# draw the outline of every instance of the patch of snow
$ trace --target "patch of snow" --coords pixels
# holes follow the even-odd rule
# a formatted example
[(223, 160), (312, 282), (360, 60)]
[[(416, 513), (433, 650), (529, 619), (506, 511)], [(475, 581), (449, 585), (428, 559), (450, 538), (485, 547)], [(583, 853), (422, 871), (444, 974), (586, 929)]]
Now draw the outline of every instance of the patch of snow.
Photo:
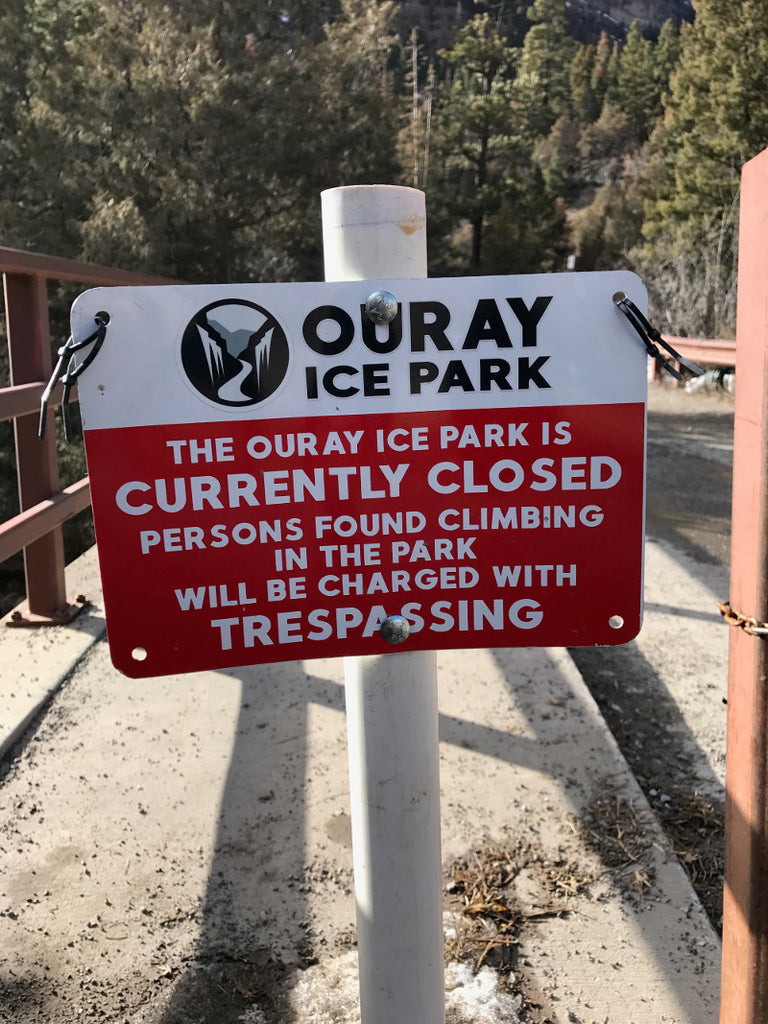
[(475, 975), (467, 964), (451, 963), (446, 969), (446, 1024), (519, 1024), (519, 998), (500, 990), (498, 974), (489, 967), (484, 967)]
[(289, 994), (289, 1001), (295, 1020), (301, 1024), (359, 1024), (360, 1019), (357, 953), (352, 951), (338, 958), (317, 965), (306, 970)]
[[(301, 1024), (360, 1024), (357, 953), (352, 951), (336, 959), (319, 964), (305, 971), (289, 994), (289, 1002), (295, 1020)], [(519, 1024), (519, 999), (501, 990), (498, 975), (490, 967), (484, 967), (475, 976), (469, 966), (452, 962), (446, 969), (446, 1024)], [(241, 1018), (242, 1024), (264, 1024), (261, 1016)], [(255, 1007), (253, 1013), (260, 1014)]]
[(239, 1024), (266, 1024), (266, 1017), (263, 1012), (255, 1005), (246, 1010), (238, 1019)]

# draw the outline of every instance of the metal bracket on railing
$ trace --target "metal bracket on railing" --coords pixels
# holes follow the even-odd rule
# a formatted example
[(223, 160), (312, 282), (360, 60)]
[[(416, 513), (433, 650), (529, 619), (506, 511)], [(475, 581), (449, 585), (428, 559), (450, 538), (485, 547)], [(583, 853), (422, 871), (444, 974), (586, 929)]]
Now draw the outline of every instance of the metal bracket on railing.
[(613, 295), (613, 300), (618, 309), (622, 312), (643, 342), (648, 353), (668, 372), (678, 380), (682, 380), (682, 375), (675, 365), (663, 355), (658, 346), (662, 347), (676, 362), (683, 366), (696, 377), (704, 373), (703, 368), (682, 356), (667, 342), (663, 339), (659, 331), (651, 325), (647, 319), (634, 303), (622, 292), (618, 292)]
[[(65, 344), (58, 349), (57, 353), (59, 357), (50, 379), (41, 397), (41, 409), (38, 435), (40, 440), (44, 440), (48, 407), (52, 394), (60, 382), (63, 386), (61, 407), (65, 441), (69, 443), (71, 439), (71, 424), (69, 410), (69, 400), (71, 389), (76, 380), (93, 361), (100, 349), (106, 336), (109, 315), (105, 313), (98, 313), (94, 319), (97, 325), (96, 330), (86, 338), (77, 343), (71, 335)], [(75, 368), (71, 368), (73, 355), (89, 345), (93, 346), (83, 359)]]
[(68, 603), (47, 615), (36, 614), (29, 611), (28, 606), (12, 611), (5, 621), (6, 627), (15, 628), (27, 628), (31, 629), (52, 626), (66, 625), (82, 612), (91, 603), (85, 595), (78, 595), (73, 603)]

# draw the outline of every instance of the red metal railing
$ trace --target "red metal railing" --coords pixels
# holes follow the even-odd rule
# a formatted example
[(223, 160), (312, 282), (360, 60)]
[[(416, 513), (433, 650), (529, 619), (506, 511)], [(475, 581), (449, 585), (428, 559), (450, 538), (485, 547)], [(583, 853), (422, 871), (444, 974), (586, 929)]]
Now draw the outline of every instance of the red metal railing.
[(735, 366), (736, 358), (736, 340), (721, 339), (716, 340), (671, 336), (666, 336), (666, 340), (684, 357), (696, 363), (706, 366)]
[(24, 553), (27, 605), (15, 618), (17, 624), (34, 625), (55, 624), (69, 621), (78, 609), (68, 601), (66, 591), (62, 523), (90, 505), (90, 491), (87, 476), (61, 491), (53, 417), (55, 406), (62, 400), (60, 387), (49, 407), (45, 441), (37, 439), (41, 396), (52, 370), (48, 293), (48, 281), (78, 282), (88, 286), (137, 285), (173, 283), (168, 279), (0, 247), (0, 270), (3, 274), (6, 324), (10, 365), (10, 387), (0, 388), (0, 421), (13, 420), (15, 441), (20, 513), (0, 525), (0, 563), (23, 549)]
[[(735, 366), (736, 360), (736, 340), (720, 339), (714, 340), (664, 335), (664, 340), (669, 342), (676, 351), (685, 358), (703, 366)], [(651, 367), (651, 376), (654, 380), (660, 373), (659, 365), (653, 360)], [(676, 361), (672, 360), (676, 365), (680, 368)]]
[[(165, 284), (171, 280), (137, 273), (0, 247), (0, 270), (4, 279), (5, 309), (10, 361), (10, 387), (0, 388), (0, 421), (14, 420), (20, 513), (0, 525), (0, 563), (18, 552), (24, 550), (27, 606), (14, 617), (19, 625), (66, 623), (79, 609), (68, 601), (66, 591), (62, 523), (90, 506), (90, 491), (87, 477), (60, 490), (53, 414), (62, 392), (59, 387), (50, 405), (45, 440), (38, 440), (40, 398), (52, 371), (47, 283), (51, 280), (75, 282), (90, 286)], [(707, 365), (732, 365), (735, 361), (735, 342), (674, 337), (669, 340), (682, 355)]]

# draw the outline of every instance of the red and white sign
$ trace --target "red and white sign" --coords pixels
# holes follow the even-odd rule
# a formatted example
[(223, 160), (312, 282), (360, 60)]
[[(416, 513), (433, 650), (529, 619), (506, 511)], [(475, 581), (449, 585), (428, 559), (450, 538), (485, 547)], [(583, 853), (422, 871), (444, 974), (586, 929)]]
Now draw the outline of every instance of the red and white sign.
[[(90, 333), (96, 312), (110, 315), (105, 345), (79, 382), (111, 653), (116, 667), (134, 677), (302, 658), (447, 648), (614, 644), (629, 641), (641, 627), (644, 514), (646, 355), (611, 299), (620, 290), (643, 308), (645, 292), (635, 275), (619, 272), (450, 280), (97, 289), (80, 296), (71, 313), (74, 338)], [(368, 295), (383, 288), (395, 295), (400, 309), (393, 323), (375, 327), (363, 311)], [(393, 649), (380, 635), (382, 620), (395, 613), (409, 620), (410, 637)]]

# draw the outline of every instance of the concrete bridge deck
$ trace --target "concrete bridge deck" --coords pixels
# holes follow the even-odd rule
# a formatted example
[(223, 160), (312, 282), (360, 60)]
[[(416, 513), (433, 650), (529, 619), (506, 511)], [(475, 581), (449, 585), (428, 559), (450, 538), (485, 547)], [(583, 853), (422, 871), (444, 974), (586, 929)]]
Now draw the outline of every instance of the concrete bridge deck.
[[(0, 789), (0, 1020), (22, 1024), (102, 1020), (149, 1024), (247, 1024), (352, 1022), (356, 1018), (354, 924), (342, 670), (339, 661), (313, 661), (135, 681), (119, 675), (109, 661), (95, 552), (90, 551), (71, 570), (71, 589), (91, 602), (77, 622), (55, 630), (0, 629), (2, 782)], [(448, 962), (477, 941), (448, 877), (456, 863), (480, 873), (492, 863), (509, 869), (505, 897), (516, 907), (509, 991), (496, 985), (497, 974), (471, 975), (449, 966), (448, 1019), (453, 1022), (580, 1022), (584, 1024), (716, 1024), (720, 944), (700, 902), (570, 654), (562, 649), (450, 652), (440, 656), (441, 767)], [(674, 738), (701, 792), (718, 795), (723, 781), (727, 633), (713, 604), (727, 593), (727, 570), (688, 554), (652, 531), (647, 545), (645, 625), (623, 665), (638, 660), (653, 671), (679, 713)], [(636, 683), (630, 676), (616, 680), (616, 706)], [(497, 962), (490, 931), (485, 964)]]

